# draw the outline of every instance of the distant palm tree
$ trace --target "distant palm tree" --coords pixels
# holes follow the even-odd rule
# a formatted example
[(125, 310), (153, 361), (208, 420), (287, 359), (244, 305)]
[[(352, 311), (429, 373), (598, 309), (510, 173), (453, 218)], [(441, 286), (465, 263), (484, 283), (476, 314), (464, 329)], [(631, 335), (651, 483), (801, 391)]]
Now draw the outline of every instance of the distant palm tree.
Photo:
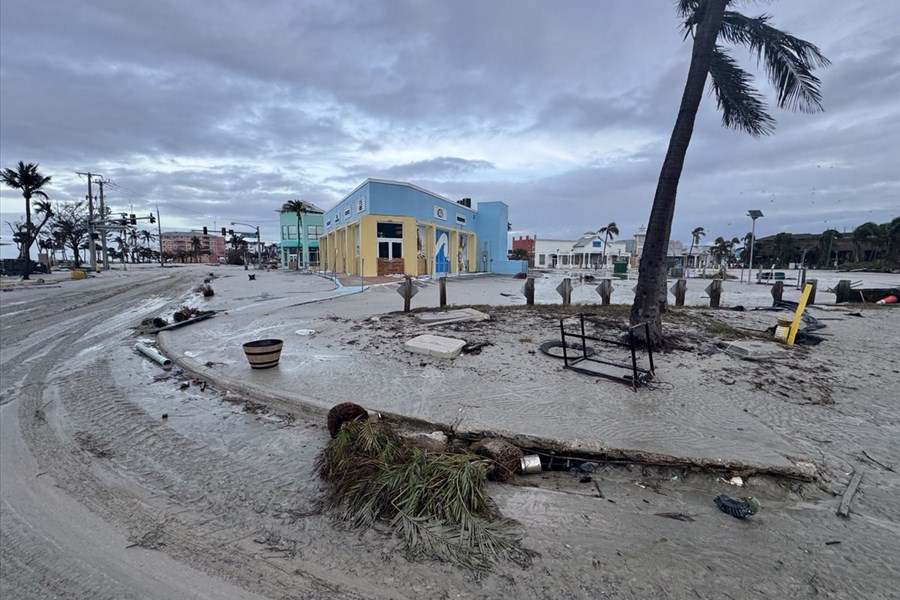
[(18, 161), (17, 170), (5, 169), (0, 174), (0, 179), (7, 186), (11, 188), (21, 190), (22, 194), (25, 199), (25, 211), (26, 215), (25, 235), (20, 257), (25, 260), (25, 269), (22, 279), (30, 279), (29, 275), (31, 267), (30, 249), (39, 231), (33, 230), (31, 211), (31, 197), (38, 196), (48, 200), (47, 194), (41, 189), (51, 182), (51, 176), (44, 176), (38, 170), (38, 164), (30, 163), (26, 164), (22, 161)]
[(692, 55), (678, 113), (658, 180), (639, 268), (639, 278), (630, 315), (630, 324), (648, 323), (650, 332), (648, 343), (655, 346), (662, 341), (662, 314), (666, 309), (666, 250), (675, 211), (678, 187), (698, 111), (708, 77), (722, 113), (722, 123), (727, 127), (745, 131), (756, 137), (773, 132), (774, 120), (767, 112), (761, 94), (752, 86), (752, 77), (717, 41), (744, 46), (764, 64), (775, 91), (778, 107), (813, 112), (821, 110), (820, 81), (811, 73), (815, 68), (829, 63), (816, 46), (773, 27), (768, 15), (749, 17), (728, 9), (734, 0), (679, 0), (676, 4), (686, 38), (692, 37)]
[[(876, 243), (880, 236), (880, 232), (877, 224), (873, 222), (866, 222), (854, 229), (852, 233), (852, 237), (855, 253), (855, 262), (861, 262), (865, 257), (861, 246)], [(874, 253), (877, 254), (877, 247)]]
[(201, 253), (202, 243), (199, 237), (193, 236), (190, 241), (191, 245), (191, 254), (194, 262), (199, 262), (199, 257)]
[(688, 260), (693, 262), (692, 253), (693, 248), (695, 245), (699, 245), (701, 238), (705, 236), (705, 229), (702, 227), (696, 227), (691, 233), (692, 240), (690, 248), (688, 255)]
[(831, 255), (834, 242), (841, 238), (841, 233), (834, 229), (828, 229), (819, 236), (818, 246), (819, 252), (819, 266), (828, 267), (832, 262)]
[(603, 255), (603, 263), (606, 267), (606, 253), (608, 240), (619, 235), (619, 230), (615, 222), (610, 222), (607, 226), (601, 227), (595, 234), (599, 236), (604, 236)]
[(302, 237), (302, 215), (307, 214), (310, 208), (308, 204), (301, 200), (290, 200), (283, 205), (282, 212), (286, 212), (295, 213), (297, 217), (297, 269), (300, 270), (302, 262), (304, 268), (306, 267), (303, 256)]

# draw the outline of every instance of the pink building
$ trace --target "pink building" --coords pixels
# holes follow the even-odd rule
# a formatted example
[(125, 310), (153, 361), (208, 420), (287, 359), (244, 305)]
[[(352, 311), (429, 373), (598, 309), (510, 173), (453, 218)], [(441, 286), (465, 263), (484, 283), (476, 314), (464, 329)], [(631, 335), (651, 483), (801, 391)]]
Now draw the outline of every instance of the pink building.
[(182, 257), (189, 262), (194, 260), (195, 252), (194, 238), (198, 239), (200, 243), (197, 253), (199, 262), (218, 263), (220, 257), (225, 257), (225, 240), (222, 236), (212, 235), (205, 235), (195, 232), (162, 232), (160, 239), (161, 252), (170, 256), (179, 261)]

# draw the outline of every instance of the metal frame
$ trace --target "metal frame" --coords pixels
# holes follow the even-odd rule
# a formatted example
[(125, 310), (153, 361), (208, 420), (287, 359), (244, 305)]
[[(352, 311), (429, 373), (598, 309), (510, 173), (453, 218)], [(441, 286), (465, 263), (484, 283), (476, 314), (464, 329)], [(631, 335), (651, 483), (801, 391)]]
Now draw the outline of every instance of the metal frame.
[[(629, 339), (628, 343), (610, 339), (587, 335), (585, 331), (585, 317), (594, 316), (581, 313), (578, 316), (580, 323), (580, 332), (567, 332), (565, 328), (565, 322), (569, 317), (560, 318), (560, 329), (564, 364), (565, 368), (585, 374), (602, 377), (628, 385), (636, 392), (639, 386), (647, 384), (655, 374), (652, 349), (648, 344), (647, 351), (649, 369), (645, 369), (638, 366), (634, 329), (644, 327), (645, 339), (649, 340), (649, 324), (645, 322), (628, 328)], [(601, 360), (596, 352), (588, 357), (586, 350), (588, 340), (621, 347), (629, 348), (631, 355), (631, 365)], [(577, 366), (582, 360), (631, 370), (631, 375), (617, 376)], [(580, 357), (570, 359), (568, 355), (567, 337), (574, 337), (580, 340), (582, 351)]]

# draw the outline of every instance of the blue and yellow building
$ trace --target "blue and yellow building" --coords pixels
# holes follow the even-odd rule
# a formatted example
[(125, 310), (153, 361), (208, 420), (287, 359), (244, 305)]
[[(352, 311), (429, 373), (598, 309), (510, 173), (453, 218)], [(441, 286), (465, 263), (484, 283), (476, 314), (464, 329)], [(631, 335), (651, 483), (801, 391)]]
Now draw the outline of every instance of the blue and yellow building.
[(368, 179), (324, 214), (324, 236), (319, 239), (321, 263), (327, 270), (371, 277), (396, 274), (442, 276), (472, 272), (517, 273), (527, 269), (526, 261), (510, 261), (507, 257), (508, 207), (502, 202), (481, 202), (475, 209), (469, 198), (453, 201), (409, 183), (374, 179)]

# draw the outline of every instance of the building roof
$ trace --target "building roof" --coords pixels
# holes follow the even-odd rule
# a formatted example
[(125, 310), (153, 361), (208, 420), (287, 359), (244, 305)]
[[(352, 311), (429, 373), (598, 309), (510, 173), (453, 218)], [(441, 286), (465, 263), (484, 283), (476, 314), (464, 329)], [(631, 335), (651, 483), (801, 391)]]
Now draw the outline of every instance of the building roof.
[[(303, 205), (308, 213), (317, 214), (324, 214), (325, 211), (313, 204), (303, 200), (298, 201)], [(294, 211), (285, 211), (283, 206), (279, 209), (275, 211), (281, 213), (290, 212)]]

